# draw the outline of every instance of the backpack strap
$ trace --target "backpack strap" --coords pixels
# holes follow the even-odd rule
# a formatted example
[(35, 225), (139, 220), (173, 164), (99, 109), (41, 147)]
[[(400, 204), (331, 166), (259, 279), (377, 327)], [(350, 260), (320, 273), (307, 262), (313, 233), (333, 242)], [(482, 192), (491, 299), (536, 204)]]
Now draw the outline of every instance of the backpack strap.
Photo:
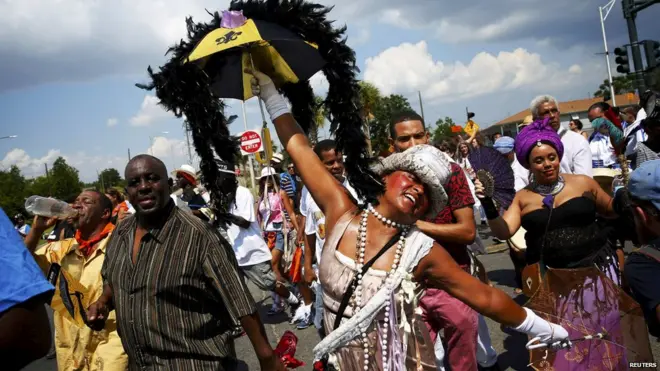
[(642, 254), (655, 260), (660, 263), (660, 249), (654, 247), (649, 245), (644, 245), (646, 246), (643, 246), (639, 249), (633, 252), (634, 253)]

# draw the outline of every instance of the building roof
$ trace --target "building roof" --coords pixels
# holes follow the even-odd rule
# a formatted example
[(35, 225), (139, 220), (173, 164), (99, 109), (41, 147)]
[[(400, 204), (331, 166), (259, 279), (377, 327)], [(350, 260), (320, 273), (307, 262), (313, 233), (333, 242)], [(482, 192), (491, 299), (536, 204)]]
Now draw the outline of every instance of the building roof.
[[(603, 98), (587, 98), (589, 99), (574, 100), (563, 102), (559, 102), (559, 109), (562, 114), (569, 114), (573, 113), (586, 112), (590, 106), (597, 102), (601, 102)], [(526, 116), (531, 114), (530, 109), (525, 109), (490, 126), (491, 127), (516, 123), (521, 123)], [(631, 105), (638, 104), (639, 100), (638, 96), (634, 94), (621, 94), (616, 96), (616, 102), (618, 107), (630, 106)], [(611, 104), (611, 100), (606, 102)]]

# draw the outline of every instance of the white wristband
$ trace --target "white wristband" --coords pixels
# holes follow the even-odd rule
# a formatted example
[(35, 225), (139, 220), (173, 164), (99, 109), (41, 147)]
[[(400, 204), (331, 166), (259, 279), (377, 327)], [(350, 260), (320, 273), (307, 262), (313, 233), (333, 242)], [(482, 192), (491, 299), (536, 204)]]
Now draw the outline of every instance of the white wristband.
[(284, 114), (291, 112), (285, 100), (280, 94), (276, 92), (276, 94), (273, 94), (264, 99), (264, 104), (268, 113), (269, 113), (271, 120), (272, 121)]

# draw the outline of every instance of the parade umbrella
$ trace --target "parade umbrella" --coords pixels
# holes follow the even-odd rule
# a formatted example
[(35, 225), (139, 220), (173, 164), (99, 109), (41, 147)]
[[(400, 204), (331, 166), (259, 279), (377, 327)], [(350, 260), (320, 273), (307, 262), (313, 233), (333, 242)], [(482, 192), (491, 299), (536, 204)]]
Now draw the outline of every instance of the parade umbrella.
[(296, 83), (307, 80), (323, 68), (325, 62), (318, 50), (318, 46), (305, 40), (294, 32), (277, 24), (255, 19), (246, 19), (241, 12), (230, 12), (224, 11), (222, 19), (222, 26), (210, 32), (201, 40), (187, 57), (186, 62), (198, 64), (212, 80), (211, 89), (219, 98), (232, 98), (242, 100), (247, 100), (253, 97), (251, 86), (252, 76), (244, 72), (246, 68), (255, 69), (271, 77), (277, 87), (290, 83)]
[(530, 354), (530, 366), (537, 370), (627, 370), (630, 362), (653, 362), (646, 324), (641, 307), (618, 286), (595, 267), (571, 269), (548, 269), (539, 288), (525, 305), (544, 319), (562, 326), (568, 331), (572, 345), (570, 349), (550, 350), (541, 344), (533, 345)]
[(495, 202), (497, 207), (507, 209), (511, 204), (515, 195), (514, 185), (515, 181), (513, 171), (507, 159), (501, 153), (494, 149), (489, 147), (480, 147), (472, 151), (468, 157), (470, 164), (475, 171), (477, 177), (482, 184), (484, 188), (486, 196), (491, 197)]

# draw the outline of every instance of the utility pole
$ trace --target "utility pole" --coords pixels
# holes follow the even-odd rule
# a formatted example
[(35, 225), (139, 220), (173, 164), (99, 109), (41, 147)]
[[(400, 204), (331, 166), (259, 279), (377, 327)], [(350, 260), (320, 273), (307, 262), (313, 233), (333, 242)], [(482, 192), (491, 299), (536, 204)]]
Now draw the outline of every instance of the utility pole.
[(422, 117), (423, 120), (424, 118), (424, 113), (422, 100), (421, 91), (418, 91), (419, 102), (420, 106), (420, 113)]
[(130, 147), (129, 149), (128, 147), (128, 161), (132, 160), (131, 159)]
[(49, 191), (49, 196), (52, 196), (52, 185), (50, 181), (48, 168), (47, 163), (44, 163), (45, 169), (45, 173), (48, 185)]
[(98, 178), (101, 182), (101, 188), (103, 192), (105, 192), (105, 188), (103, 178), (99, 172), (97, 168), (97, 176)]
[(192, 160), (191, 147), (189, 133), (189, 127), (187, 121), (185, 124), (186, 131), (185, 129), (187, 146), (188, 158), (188, 163), (192, 165)]
[[(256, 190), (254, 169), (252, 159), (252, 155), (247, 155), (249, 163), (250, 178), (251, 182), (252, 190)], [(246, 113), (245, 104), (242, 100), (241, 104), (242, 106), (242, 111), (245, 131), (247, 131), (248, 130)]]
[[(611, 69), (608, 47), (606, 36), (605, 23), (604, 23), (608, 16), (616, 1), (617, 0), (610, 0), (605, 6), (599, 7), (599, 12), (604, 45), (604, 48), (608, 75), (610, 88), (610, 92), (613, 106), (616, 106), (615, 93)], [(605, 15), (602, 14), (605, 9)]]

